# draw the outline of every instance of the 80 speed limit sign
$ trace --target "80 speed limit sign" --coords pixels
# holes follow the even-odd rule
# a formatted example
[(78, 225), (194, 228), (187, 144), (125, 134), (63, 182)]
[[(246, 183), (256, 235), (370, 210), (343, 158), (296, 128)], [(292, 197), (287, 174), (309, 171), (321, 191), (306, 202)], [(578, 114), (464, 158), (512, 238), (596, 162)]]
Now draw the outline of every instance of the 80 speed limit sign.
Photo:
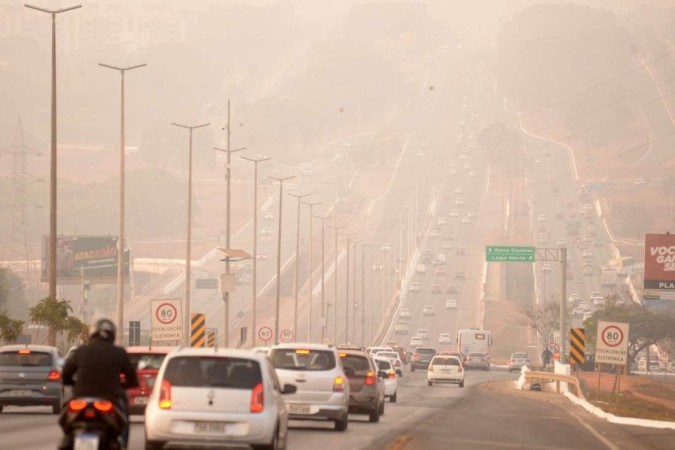
[(609, 322), (605, 322), (599, 321), (598, 324), (596, 342), (596, 363), (619, 364), (627, 364), (627, 351), (629, 331), (629, 325), (625, 323)]
[(151, 318), (152, 338), (153, 342), (181, 341), (182, 337), (182, 324), (181, 303), (181, 299), (161, 299), (161, 300), (151, 300)]

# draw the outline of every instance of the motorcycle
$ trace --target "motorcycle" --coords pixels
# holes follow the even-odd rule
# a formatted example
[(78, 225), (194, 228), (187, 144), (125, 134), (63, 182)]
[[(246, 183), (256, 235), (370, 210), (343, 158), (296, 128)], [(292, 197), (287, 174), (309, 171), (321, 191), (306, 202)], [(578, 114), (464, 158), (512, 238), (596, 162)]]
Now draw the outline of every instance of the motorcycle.
[(119, 450), (123, 448), (122, 434), (127, 424), (127, 420), (121, 409), (112, 402), (101, 398), (89, 397), (71, 399), (63, 410), (59, 419), (59, 423), (64, 433), (63, 439), (59, 446), (59, 450)]

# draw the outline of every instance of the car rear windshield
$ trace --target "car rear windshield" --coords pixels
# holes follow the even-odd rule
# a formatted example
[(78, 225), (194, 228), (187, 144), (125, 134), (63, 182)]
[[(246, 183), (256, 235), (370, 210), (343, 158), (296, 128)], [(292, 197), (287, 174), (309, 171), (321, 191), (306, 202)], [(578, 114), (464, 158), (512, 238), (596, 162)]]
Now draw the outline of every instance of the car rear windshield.
[(436, 352), (434, 349), (424, 348), (419, 348), (415, 350), (415, 353), (428, 354), (436, 354)]
[(52, 354), (45, 352), (39, 352), (27, 350), (18, 350), (16, 351), (8, 351), (0, 353), (0, 366), (9, 367), (52, 367)]
[(378, 366), (378, 370), (391, 370), (391, 364), (389, 361), (380, 359), (377, 359), (375, 360)]
[(336, 360), (333, 352), (324, 350), (294, 349), (272, 349), (269, 356), (274, 367), (278, 369), (312, 371), (320, 371), (331, 370), (336, 367)]
[(448, 366), (450, 365), (455, 366), (459, 366), (460, 364), (457, 358), (451, 357), (445, 357), (441, 358), (435, 357), (432, 362), (432, 365), (444, 366)]
[(159, 370), (162, 363), (166, 356), (167, 355), (162, 354), (140, 353), (130, 353), (129, 356), (132, 363), (136, 370)]
[(186, 357), (174, 357), (169, 361), (164, 374), (164, 380), (168, 381), (172, 386), (183, 387), (216, 387), (238, 389), (252, 389), (262, 381), (261, 370), (258, 362), (253, 360), (240, 358), (206, 357)]
[(344, 368), (352, 368), (357, 374), (362, 375), (372, 369), (367, 358), (363, 356), (357, 355), (341, 354), (340, 357)]
[(399, 357), (398, 353), (394, 352), (377, 352), (376, 356), (379, 357), (389, 358), (393, 358), (395, 359)]

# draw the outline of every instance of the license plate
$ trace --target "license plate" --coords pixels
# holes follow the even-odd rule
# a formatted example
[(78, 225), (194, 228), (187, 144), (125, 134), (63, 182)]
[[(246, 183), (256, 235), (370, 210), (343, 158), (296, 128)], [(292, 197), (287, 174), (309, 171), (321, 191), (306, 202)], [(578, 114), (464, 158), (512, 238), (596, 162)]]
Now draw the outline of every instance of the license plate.
[(10, 393), (13, 396), (30, 396), (32, 395), (32, 391), (30, 390), (11, 390)]
[(289, 413), (294, 414), (310, 414), (311, 412), (311, 408), (309, 405), (291, 404), (287, 404)]
[(148, 397), (136, 397), (134, 403), (137, 405), (147, 405), (148, 401)]
[(195, 422), (195, 432), (204, 433), (225, 433), (226, 429), (226, 424), (219, 422)]
[(99, 450), (99, 435), (90, 433), (81, 433), (76, 436), (75, 439), (73, 450)]

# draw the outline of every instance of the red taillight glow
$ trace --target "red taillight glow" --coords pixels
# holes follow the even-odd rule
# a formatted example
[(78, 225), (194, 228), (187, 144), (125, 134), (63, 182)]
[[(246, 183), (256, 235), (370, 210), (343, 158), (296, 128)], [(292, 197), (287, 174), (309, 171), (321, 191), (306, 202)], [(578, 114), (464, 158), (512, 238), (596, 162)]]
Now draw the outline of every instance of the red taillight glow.
[(251, 396), (250, 407), (250, 412), (255, 413), (259, 413), (263, 411), (264, 407), (264, 403), (263, 384), (259, 383), (258, 385), (253, 388)]
[(390, 379), (395, 379), (396, 377), (396, 372), (392, 370), (393, 371), (389, 371), (388, 374), (387, 378)]
[(83, 400), (75, 399), (70, 401), (69, 400), (68, 406), (70, 411), (77, 412), (81, 411), (86, 408), (87, 404), (87, 402)]
[(368, 371), (366, 374), (365, 383), (363, 384), (368, 385), (373, 385), (376, 383), (375, 374), (373, 371)]
[(162, 409), (171, 409), (172, 405), (171, 394), (171, 384), (167, 381), (163, 379), (160, 392), (159, 407)]
[(101, 412), (106, 413), (111, 411), (113, 407), (113, 404), (109, 401), (102, 400), (100, 401), (94, 401), (93, 405), (95, 409)]
[(344, 378), (341, 376), (337, 376), (339, 377), (336, 377), (334, 382), (333, 389), (334, 392), (343, 392), (344, 390)]
[(47, 379), (50, 381), (56, 381), (60, 380), (61, 377), (59, 372), (55, 370), (52, 370), (48, 375)]

